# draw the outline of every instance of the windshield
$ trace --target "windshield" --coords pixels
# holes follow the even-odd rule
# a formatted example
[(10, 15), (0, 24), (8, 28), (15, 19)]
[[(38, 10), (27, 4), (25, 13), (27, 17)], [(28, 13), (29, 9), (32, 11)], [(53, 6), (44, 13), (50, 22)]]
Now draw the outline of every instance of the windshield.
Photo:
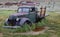
[(29, 12), (29, 8), (25, 7), (22, 7), (18, 9), (18, 12)]

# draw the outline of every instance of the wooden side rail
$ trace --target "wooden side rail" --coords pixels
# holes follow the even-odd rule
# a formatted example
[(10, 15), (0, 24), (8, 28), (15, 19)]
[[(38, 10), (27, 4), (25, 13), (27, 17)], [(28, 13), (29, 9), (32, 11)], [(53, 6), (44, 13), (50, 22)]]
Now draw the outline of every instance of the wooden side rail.
[(41, 10), (40, 13), (40, 17), (45, 17), (46, 9), (46, 7), (43, 8), (42, 6), (40, 9)]

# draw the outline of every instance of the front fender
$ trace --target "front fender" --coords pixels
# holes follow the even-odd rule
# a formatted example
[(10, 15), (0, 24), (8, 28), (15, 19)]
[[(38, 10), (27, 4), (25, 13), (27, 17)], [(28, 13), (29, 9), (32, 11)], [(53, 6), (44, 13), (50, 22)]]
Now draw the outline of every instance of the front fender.
[(8, 25), (9, 21), (8, 23), (8, 18), (7, 18), (4, 23), (5, 26), (9, 26)]
[(20, 25), (23, 25), (27, 20), (31, 22), (29, 18), (22, 18), (20, 22)]

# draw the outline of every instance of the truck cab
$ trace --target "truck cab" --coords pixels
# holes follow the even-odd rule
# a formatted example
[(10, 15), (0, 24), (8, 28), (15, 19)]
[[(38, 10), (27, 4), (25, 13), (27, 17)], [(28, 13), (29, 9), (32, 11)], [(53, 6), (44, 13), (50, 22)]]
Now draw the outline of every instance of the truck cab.
[(22, 14), (22, 13), (27, 15), (25, 17), (30, 19), (32, 23), (33, 22), (36, 22), (37, 10), (37, 8), (33, 6), (26, 6), (22, 7), (19, 7), (17, 11), (17, 12)]

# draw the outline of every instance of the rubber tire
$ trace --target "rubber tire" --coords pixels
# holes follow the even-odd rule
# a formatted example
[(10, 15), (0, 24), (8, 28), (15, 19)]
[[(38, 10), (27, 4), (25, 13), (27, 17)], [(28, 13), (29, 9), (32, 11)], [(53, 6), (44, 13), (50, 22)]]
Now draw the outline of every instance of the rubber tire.
[(25, 21), (23, 25), (28, 24), (30, 26), (32, 26), (32, 23), (29, 21)]

